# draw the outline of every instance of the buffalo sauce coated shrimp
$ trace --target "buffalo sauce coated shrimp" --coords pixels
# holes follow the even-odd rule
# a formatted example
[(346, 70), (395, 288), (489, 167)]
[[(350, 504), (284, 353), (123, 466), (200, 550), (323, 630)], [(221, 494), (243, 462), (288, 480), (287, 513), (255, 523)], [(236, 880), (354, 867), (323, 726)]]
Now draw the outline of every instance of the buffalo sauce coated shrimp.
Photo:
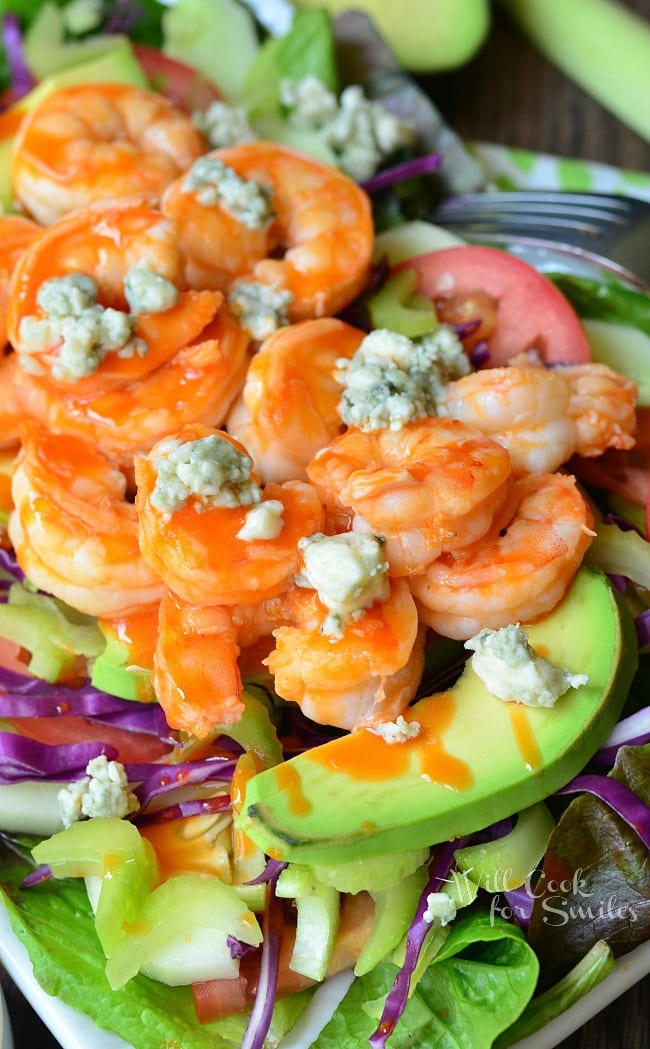
[(25, 117), (18, 134), (12, 165), (12, 185), (14, 196), (21, 207), (43, 225), (49, 225), (70, 212), (95, 201), (137, 194), (154, 203), (158, 202), (165, 188), (205, 150), (206, 142), (189, 117), (159, 94), (142, 88), (112, 83), (70, 86), (49, 95)]
[(108, 618), (120, 617), (159, 600), (164, 589), (163, 583), (139, 553), (136, 508), (125, 498), (126, 478), (92, 444), (73, 437), (52, 434), (30, 422), (23, 428), (21, 449), (15, 465), (12, 486), (15, 508), (10, 517), (8, 531), (19, 564), (32, 583), (82, 612)]
[(470, 638), (483, 628), (497, 629), (517, 621), (529, 622), (547, 613), (561, 600), (581, 563), (594, 535), (592, 514), (573, 477), (561, 474), (536, 474), (520, 478), (514, 482), (514, 509), (508, 522), (490, 530), (490, 534), (462, 549), (444, 554), (430, 565), (422, 575), (409, 581), (412, 592), (418, 600), (422, 620), (442, 635), (460, 639)]
[(369, 272), (372, 252), (373, 230), (369, 199), (356, 183), (337, 169), (287, 147), (268, 142), (253, 142), (208, 153), (166, 191), (161, 210), (178, 224), (181, 247), (186, 257), (186, 276), (191, 287), (230, 289), (236, 281), (290, 293), (287, 315), (292, 322), (335, 314), (363, 291)]
[(352, 511), (354, 529), (374, 532), (384, 537), (391, 575), (408, 575), (420, 572), (442, 552), (464, 546), (485, 534), (509, 495), (511, 483), (511, 462), (507, 451), (477, 430), (455, 420), (428, 417), (395, 430), (387, 428), (368, 433), (353, 427), (336, 438), (314, 458), (307, 468), (308, 477), (316, 485), (329, 512)]
[(15, 275), (9, 310), (9, 329), (21, 377), (19, 396), (24, 412), (56, 432), (74, 433), (95, 440), (106, 453), (126, 462), (134, 452), (148, 447), (165, 434), (194, 419), (219, 426), (246, 378), (248, 338), (224, 303), (221, 292), (182, 291), (181, 262), (173, 224), (150, 206), (136, 200), (95, 206), (78, 211), (47, 229), (21, 260)]
[(41, 228), (29, 219), (16, 215), (0, 215), (0, 381), (3, 393), (0, 415), (0, 448), (16, 444), (18, 440), (18, 430), (24, 416), (20, 402), (21, 376), (17, 368), (15, 356), (8, 345), (7, 314), (12, 274), (17, 263), (20, 258), (41, 232)]
[(321, 318), (281, 328), (265, 342), (251, 361), (242, 394), (233, 407), (227, 421), (227, 430), (245, 445), (264, 481), (281, 482), (290, 479), (307, 479), (306, 467), (315, 454), (344, 429), (337, 407), (343, 390), (335, 375), (337, 363), (341, 358), (351, 358), (364, 338), (363, 332), (334, 318)]
[(636, 389), (634, 382), (602, 364), (589, 363), (550, 370), (539, 366), (511, 366), (477, 371), (446, 386), (442, 408), (445, 413), (483, 431), (509, 450), (515, 473), (551, 472), (575, 454), (588, 457), (599, 456), (608, 448), (628, 449), (634, 445)]
[(199, 605), (256, 604), (289, 588), (300, 561), (298, 540), (319, 530), (323, 513), (317, 493), (310, 485), (299, 481), (267, 485), (262, 493), (245, 448), (226, 433), (196, 425), (188, 426), (155, 445), (147, 456), (139, 455), (134, 459), (141, 546), (143, 555), (175, 594), (188, 603)]

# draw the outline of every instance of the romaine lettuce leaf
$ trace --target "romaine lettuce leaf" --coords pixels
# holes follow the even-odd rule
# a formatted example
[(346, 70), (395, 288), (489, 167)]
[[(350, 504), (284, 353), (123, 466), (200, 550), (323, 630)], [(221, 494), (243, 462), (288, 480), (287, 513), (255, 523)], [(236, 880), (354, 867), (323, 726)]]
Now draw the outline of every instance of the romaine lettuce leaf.
[[(519, 928), (481, 910), (467, 915), (453, 923), (450, 934), (433, 962), (423, 975), (388, 1043), (390, 1049), (406, 1049), (415, 1045), (420, 1049), (457, 1049), (461, 1045), (470, 1045), (475, 1049), (489, 1049), (496, 1037), (513, 1023), (531, 998), (538, 977), (538, 962)], [(381, 964), (366, 975), (355, 980), (339, 1007), (314, 1044), (314, 1049), (359, 1049), (376, 1029), (385, 997), (391, 988), (397, 969), (393, 964)]]
[(634, 326), (650, 335), (650, 297), (642, 293), (631, 289), (616, 280), (599, 281), (564, 273), (547, 273), (547, 275), (570, 301), (579, 315), (584, 317), (621, 323)]
[[(162, 1045), (182, 1045), (184, 1049), (230, 1049), (241, 1045), (248, 1015), (242, 1014), (204, 1025), (198, 1022), (194, 1010), (191, 989), (187, 987), (169, 987), (139, 975), (118, 991), (111, 991), (104, 973), (105, 959), (95, 932), (94, 924), (83, 883), (77, 879), (43, 883), (28, 890), (20, 890), (22, 879), (34, 867), (0, 839), (0, 901), (4, 903), (13, 929), (27, 949), (37, 980), (44, 990), (90, 1016), (98, 1026), (117, 1033), (137, 1049), (161, 1049)], [(310, 991), (283, 998), (277, 1003), (267, 1044), (272, 1049), (293, 1026), (309, 1000)], [(27, 851), (37, 840), (22, 839), (21, 846)]]

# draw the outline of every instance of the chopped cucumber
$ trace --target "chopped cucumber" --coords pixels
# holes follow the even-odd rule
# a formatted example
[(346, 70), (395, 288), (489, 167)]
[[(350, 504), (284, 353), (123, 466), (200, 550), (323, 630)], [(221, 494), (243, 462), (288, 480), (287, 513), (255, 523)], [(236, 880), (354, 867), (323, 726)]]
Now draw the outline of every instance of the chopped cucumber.
[(636, 327), (604, 320), (583, 319), (582, 323), (585, 329), (594, 360), (607, 365), (616, 371), (630, 377), (637, 385), (637, 402), (639, 406), (650, 406), (650, 369), (648, 365), (650, 358), (650, 336)]
[(259, 46), (254, 19), (244, 6), (232, 0), (178, 0), (163, 13), (164, 53), (197, 69), (220, 89), (227, 100), (236, 100), (240, 95), (250, 67), (258, 52)]
[(433, 251), (464, 244), (463, 240), (442, 227), (424, 221), (414, 220), (384, 231), (376, 236), (374, 244), (373, 261), (377, 262), (385, 256), (392, 267), (402, 262)]

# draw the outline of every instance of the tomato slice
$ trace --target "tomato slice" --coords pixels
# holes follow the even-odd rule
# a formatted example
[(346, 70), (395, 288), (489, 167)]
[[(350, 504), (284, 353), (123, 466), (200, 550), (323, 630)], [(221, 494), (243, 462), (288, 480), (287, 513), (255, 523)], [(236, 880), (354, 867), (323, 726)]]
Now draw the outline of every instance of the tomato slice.
[(99, 724), (83, 717), (62, 715), (47, 717), (25, 718), (14, 718), (8, 719), (17, 731), (39, 742), (51, 745), (100, 741), (115, 747), (118, 753), (118, 760), (124, 763), (155, 762), (170, 750), (169, 746), (154, 736), (143, 733), (135, 733), (125, 729)]
[(469, 245), (448, 248), (415, 257), (401, 264), (398, 269), (409, 267), (418, 274), (418, 291), (433, 301), (459, 295), (485, 292), (498, 302), (494, 330), (488, 341), (491, 367), (502, 365), (518, 353), (536, 347), (546, 362), (585, 362), (591, 359), (588, 342), (581, 324), (572, 307), (557, 288), (544, 276), (523, 260), (494, 248)]
[(200, 72), (193, 67), (175, 59), (170, 58), (154, 47), (138, 43), (133, 45), (136, 56), (153, 89), (164, 95), (175, 104), (189, 113), (196, 109), (206, 109), (212, 102), (221, 100), (223, 96), (217, 87)]

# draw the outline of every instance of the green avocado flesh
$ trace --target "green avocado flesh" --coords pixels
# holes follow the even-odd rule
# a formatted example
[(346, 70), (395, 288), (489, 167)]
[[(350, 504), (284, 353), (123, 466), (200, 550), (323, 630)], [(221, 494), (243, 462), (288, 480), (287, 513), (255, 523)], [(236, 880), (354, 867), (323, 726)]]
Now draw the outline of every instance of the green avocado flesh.
[(386, 743), (381, 737), (362, 729), (310, 751), (254, 777), (249, 783), (239, 826), (271, 856), (291, 861), (324, 864), (412, 849), (468, 834), (541, 801), (578, 774), (608, 735), (619, 716), (637, 665), (637, 647), (632, 619), (603, 573), (582, 567), (562, 603), (544, 618), (526, 629), (531, 645), (541, 654), (576, 673), (589, 674), (588, 684), (565, 693), (552, 708), (534, 708), (503, 702), (490, 694), (469, 663), (452, 689), (420, 700), (407, 713), (423, 727), (418, 737), (403, 743)]

